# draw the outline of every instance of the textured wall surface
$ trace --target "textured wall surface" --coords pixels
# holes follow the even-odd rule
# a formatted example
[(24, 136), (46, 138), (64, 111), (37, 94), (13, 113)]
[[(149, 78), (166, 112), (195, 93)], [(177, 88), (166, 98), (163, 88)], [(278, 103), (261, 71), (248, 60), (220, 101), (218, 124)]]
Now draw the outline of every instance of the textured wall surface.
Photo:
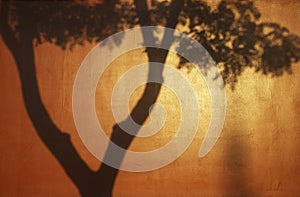
[[(138, 173), (120, 172), (117, 178), (113, 194), (119, 196), (225, 196), (300, 196), (300, 190), (300, 107), (300, 63), (293, 65), (293, 74), (273, 78), (256, 74), (251, 70), (246, 70), (237, 83), (235, 92), (227, 88), (227, 111), (225, 123), (220, 139), (210, 153), (205, 158), (198, 158), (198, 151), (208, 125), (210, 110), (209, 97), (202, 78), (193, 73), (182, 69), (181, 72), (187, 76), (197, 90), (202, 113), (199, 130), (193, 142), (186, 152), (178, 160), (163, 168), (155, 171), (144, 173)], [(78, 191), (55, 159), (39, 138), (25, 110), (18, 73), (14, 59), (0, 38), (0, 87), (1, 91), (0, 104), (0, 196), (29, 196), (79, 196)], [(72, 89), (77, 70), (87, 53), (92, 49), (93, 45), (87, 44), (82, 47), (77, 46), (73, 51), (64, 51), (50, 44), (44, 44), (35, 48), (35, 57), (38, 81), (42, 99), (52, 119), (61, 130), (71, 134), (71, 139), (78, 152), (91, 168), (96, 170), (100, 162), (92, 156), (82, 143), (76, 131), (72, 115)], [(133, 65), (145, 61), (146, 57), (142, 50), (136, 50), (120, 57), (114, 61), (101, 80), (97, 88), (96, 105), (98, 117), (108, 135), (110, 134), (114, 122), (110, 108), (110, 95), (113, 85), (121, 74)], [(154, 149), (168, 142), (172, 137), (180, 119), (180, 114), (175, 96), (168, 89), (164, 87), (158, 99), (166, 108), (168, 115), (165, 127), (157, 134), (151, 138), (134, 140), (129, 150), (144, 151)], [(284, 25), (294, 34), (300, 35), (300, 1), (291, 1), (270, 0), (255, 2), (262, 13), (262, 19)], [(143, 86), (133, 94), (130, 106), (134, 106), (142, 92)], [(170, 54), (167, 62), (175, 65), (174, 55)]]

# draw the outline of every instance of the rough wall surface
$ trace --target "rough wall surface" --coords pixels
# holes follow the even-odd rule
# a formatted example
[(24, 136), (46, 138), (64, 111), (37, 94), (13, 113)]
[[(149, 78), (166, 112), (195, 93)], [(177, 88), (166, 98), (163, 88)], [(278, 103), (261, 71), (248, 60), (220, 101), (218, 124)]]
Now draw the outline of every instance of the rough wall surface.
[[(207, 127), (209, 118), (209, 101), (201, 102), (203, 118), (200, 122), (200, 128), (194, 141), (187, 151), (178, 160), (163, 168), (155, 171), (144, 173), (136, 173), (120, 172), (114, 188), (114, 196), (214, 196), (300, 196), (300, 179), (300, 78), (300, 69), (300, 64), (293, 66), (293, 74), (274, 78), (257, 74), (248, 69), (239, 79), (234, 92), (227, 88), (227, 114), (223, 132), (215, 147), (206, 157), (200, 159), (197, 155)], [(22, 98), (19, 78), (15, 62), (11, 54), (0, 38), (0, 77), (1, 81), (0, 88), (2, 92), (0, 100), (0, 196), (71, 196), (80, 196), (77, 190), (58, 163), (38, 137), (27, 115)], [(61, 130), (71, 134), (73, 143), (81, 156), (92, 169), (97, 169), (99, 163), (88, 151), (82, 143), (76, 131), (72, 115), (72, 88), (76, 73), (83, 59), (93, 46), (88, 44), (83, 47), (77, 47), (72, 51), (64, 51), (50, 44), (44, 44), (35, 48), (35, 57), (38, 81), (42, 99), (53, 120)], [(103, 79), (103, 85), (99, 85), (96, 96), (97, 102), (97, 112), (100, 121), (109, 134), (114, 123), (111, 112), (109, 110), (110, 105), (108, 97), (118, 76), (130, 66), (146, 58), (142, 51), (137, 50), (117, 59), (106, 72)], [(300, 2), (290, 1), (271, 0), (255, 2), (262, 13), (263, 20), (276, 22), (285, 26), (293, 33), (300, 35)], [(171, 114), (161, 132), (149, 139), (135, 139), (130, 149), (135, 150), (150, 150), (160, 146), (170, 140), (179, 118), (178, 111), (174, 106), (179, 105), (173, 94), (164, 87), (158, 101), (166, 105), (167, 112)], [(199, 90), (199, 97), (204, 100), (208, 100), (207, 90), (200, 79), (200, 85), (195, 85)], [(142, 87), (132, 97), (131, 107), (136, 102), (142, 91)], [(195, 80), (193, 74), (183, 71), (191, 81)], [(172, 65), (172, 54), (168, 60)]]

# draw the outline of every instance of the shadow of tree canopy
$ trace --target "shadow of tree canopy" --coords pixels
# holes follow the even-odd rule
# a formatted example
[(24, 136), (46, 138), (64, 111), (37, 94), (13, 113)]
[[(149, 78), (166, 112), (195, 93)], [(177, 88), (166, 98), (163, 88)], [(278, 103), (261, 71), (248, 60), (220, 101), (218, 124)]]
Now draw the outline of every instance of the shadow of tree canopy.
[[(233, 89), (238, 77), (248, 67), (254, 68), (256, 72), (266, 75), (279, 76), (285, 72), (292, 73), (291, 65), (299, 61), (300, 57), (300, 38), (296, 35), (289, 33), (288, 29), (277, 23), (263, 22), (260, 21), (261, 14), (253, 2), (248, 0), (238, 1), (221, 1), (216, 7), (212, 7), (206, 2), (202, 0), (186, 0), (179, 16), (179, 23), (186, 27), (184, 32), (201, 43), (206, 49), (220, 67), (224, 81), (230, 84)], [(135, 3), (131, 1), (104, 0), (99, 3), (90, 3), (78, 1), (56, 2), (14, 2), (4, 11), (8, 16), (3, 18), (8, 20), (12, 31), (15, 37), (20, 39), (20, 27), (29, 22), (23, 21), (25, 16), (27, 18), (32, 17), (30, 35), (37, 45), (45, 42), (49, 42), (61, 47), (63, 49), (72, 49), (76, 44), (83, 45), (85, 41), (92, 42), (98, 42), (114, 33), (139, 25), (138, 16), (135, 9)], [(160, 25), (165, 26), (169, 13), (171, 1), (152, 1), (148, 7), (150, 15), (149, 21), (149, 25)], [(179, 67), (185, 66), (182, 63)], [(119, 40), (114, 43), (118, 44)]]
[(222, 69), (222, 75), (225, 81), (233, 87), (235, 82), (237, 82), (237, 77), (248, 67), (253, 67), (255, 71), (265, 75), (278, 76), (282, 75), (284, 72), (291, 73), (291, 65), (299, 61), (300, 55), (300, 38), (294, 34), (290, 34), (287, 28), (283, 27), (276, 23), (262, 22), (260, 20), (261, 14), (252, 1), (237, 1), (233, 2), (225, 1), (221, 1), (215, 9), (211, 9), (205, 2), (199, 1), (188, 1), (180, 17), (182, 24), (188, 23), (189, 29), (185, 32), (200, 42), (205, 47)]
[[(1, 9), (0, 30), (3, 39), (16, 61), (21, 80), (23, 97), (26, 108), (32, 122), (39, 136), (48, 148), (57, 159), (77, 188), (82, 196), (111, 196), (118, 170), (103, 164), (99, 168), (96, 172), (92, 171), (79, 156), (71, 142), (68, 135), (62, 132), (52, 121), (40, 97), (36, 77), (33, 47), (46, 42), (51, 43), (65, 49), (71, 49), (76, 45), (82, 45), (86, 42), (97, 42), (117, 32), (136, 26), (160, 25), (175, 29), (180, 23), (184, 32), (202, 44), (220, 67), (223, 79), (233, 88), (239, 77), (247, 67), (254, 68), (256, 72), (266, 75), (279, 76), (286, 72), (291, 73), (291, 66), (300, 60), (300, 38), (292, 34), (285, 28), (276, 23), (261, 22), (260, 18), (261, 14), (252, 1), (246, 0), (230, 2), (221, 0), (216, 7), (212, 7), (206, 2), (202, 0), (192, 0), (154, 1), (138, 0), (130, 1), (104, 0), (99, 2), (67, 1), (62, 2), (56, 1), (51, 2), (47, 1), (32, 2), (18, 1), (1, 1)], [(142, 125), (148, 116), (150, 106), (155, 103), (159, 93), (161, 85), (153, 84), (147, 84), (145, 91), (137, 105), (131, 113), (133, 120)], [(118, 145), (127, 149), (134, 137), (121, 130), (116, 123), (113, 129), (112, 140)], [(146, 51), (149, 62), (165, 62), (168, 51), (149, 48)], [(190, 66), (183, 58), (178, 67)], [(150, 32), (150, 41), (155, 42), (154, 32)], [(114, 40), (116, 47), (123, 40)], [(199, 61), (206, 62), (200, 57)]]

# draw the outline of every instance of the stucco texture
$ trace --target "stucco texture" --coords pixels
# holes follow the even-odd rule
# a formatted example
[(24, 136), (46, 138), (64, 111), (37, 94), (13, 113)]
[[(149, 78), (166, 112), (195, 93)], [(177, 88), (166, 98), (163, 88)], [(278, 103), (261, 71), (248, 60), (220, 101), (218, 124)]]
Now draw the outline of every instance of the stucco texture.
[[(239, 78), (234, 91), (226, 86), (227, 102), (227, 111), (224, 127), (218, 142), (208, 155), (203, 158), (198, 158), (198, 152), (210, 119), (210, 108), (209, 95), (202, 77), (185, 69), (180, 70), (191, 82), (198, 91), (201, 115), (200, 126), (195, 138), (191, 145), (183, 155), (175, 161), (165, 167), (155, 171), (140, 173), (120, 172), (116, 180), (112, 196), (128, 197), (133, 196), (161, 196), (168, 197), (195, 196), (217, 197), (248, 196), (300, 196), (300, 107), (300, 63), (292, 66), (293, 73), (274, 78), (256, 73), (248, 68)], [(19, 76), (15, 61), (11, 53), (0, 37), (0, 88), (1, 92), (0, 103), (0, 196), (6, 197), (59, 196), (79, 196), (79, 192), (57, 161), (39, 138), (27, 114), (22, 96)], [(77, 151), (90, 168), (96, 170), (101, 163), (86, 149), (77, 133), (72, 114), (72, 90), (77, 71), (84, 58), (95, 45), (87, 43), (83, 46), (77, 46), (72, 50), (63, 50), (49, 43), (45, 43), (34, 48), (36, 67), (40, 93), (45, 106), (55, 124), (63, 131), (71, 134), (71, 140)], [(115, 60), (103, 76), (98, 86), (96, 94), (96, 106), (98, 117), (105, 131), (110, 135), (112, 127), (115, 123), (110, 108), (110, 95), (114, 84), (120, 75), (132, 66), (146, 60), (146, 54), (141, 50), (135, 50), (122, 56)], [(165, 127), (153, 137), (142, 139), (135, 138), (129, 150), (145, 151), (154, 149), (163, 145), (171, 139), (179, 123), (180, 115), (179, 104), (174, 94), (164, 86), (157, 100), (166, 107), (168, 116)], [(273, 1), (257, 1), (256, 4), (262, 13), (262, 20), (275, 22), (286, 26), (292, 33), (300, 35), (300, 1)], [(133, 107), (143, 92), (143, 86), (133, 93), (129, 107)], [(171, 54), (168, 58), (167, 62), (175, 65), (175, 56)]]

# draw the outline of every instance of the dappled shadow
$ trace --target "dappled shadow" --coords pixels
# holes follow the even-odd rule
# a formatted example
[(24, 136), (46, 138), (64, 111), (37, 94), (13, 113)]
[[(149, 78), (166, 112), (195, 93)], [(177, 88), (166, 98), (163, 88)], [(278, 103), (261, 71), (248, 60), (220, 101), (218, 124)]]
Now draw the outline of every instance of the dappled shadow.
[[(142, 0), (136, 0), (132, 3), (108, 0), (97, 3), (71, 2), (10, 2), (2, 1), (1, 6), (1, 34), (4, 41), (12, 53), (17, 64), (22, 85), (23, 99), (29, 116), (39, 136), (59, 162), (78, 189), (82, 196), (111, 196), (114, 183), (119, 170), (102, 164), (96, 172), (92, 171), (80, 157), (70, 140), (70, 136), (61, 131), (52, 121), (40, 97), (36, 76), (33, 46), (46, 42), (60, 46), (63, 49), (72, 49), (76, 44), (83, 45), (85, 41), (92, 42), (97, 42), (116, 32), (138, 25), (142, 26), (161, 25), (172, 28), (176, 27), (178, 23), (186, 27), (186, 33), (201, 43), (221, 68), (223, 79), (233, 87), (239, 76), (247, 67), (254, 68), (256, 72), (278, 76), (286, 72), (291, 74), (291, 65), (300, 60), (300, 37), (289, 33), (287, 29), (276, 23), (261, 23), (259, 19), (261, 14), (251, 1), (239, 1), (233, 2), (221, 1), (217, 7), (213, 8), (203, 1), (190, 0), (164, 1), (159, 2), (151, 1), (151, 6)], [(148, 108), (155, 103), (160, 91), (161, 84), (148, 84), (142, 96), (130, 114), (135, 122), (142, 126), (149, 114)], [(111, 141), (127, 150), (134, 137), (124, 132), (117, 124), (113, 127)], [(151, 48), (146, 49), (149, 62), (165, 62), (168, 51)], [(144, 32), (144, 42), (155, 42), (154, 32)], [(201, 56), (198, 60), (205, 67), (207, 63), (205, 56)], [(183, 58), (179, 67), (188, 66), (187, 62)], [(110, 157), (110, 147), (108, 147), (105, 158)], [(114, 44), (118, 46), (123, 40), (115, 40)], [(162, 40), (170, 40), (170, 45), (173, 40), (166, 37)], [(120, 164), (126, 151), (119, 159)], [(188, 54), (189, 48), (185, 48)], [(152, 68), (150, 63), (150, 73)]]
[(185, 32), (200, 42), (210, 54), (222, 70), (223, 79), (233, 88), (238, 78), (247, 67), (254, 68), (256, 72), (273, 76), (279, 76), (286, 72), (291, 74), (291, 65), (300, 60), (300, 38), (292, 34), (285, 28), (276, 23), (261, 22), (260, 19), (261, 14), (252, 1), (235, 1), (231, 2), (225, 1), (221, 1), (216, 8), (212, 9), (208, 4), (202, 1), (195, 1), (191, 0), (186, 3), (184, 10), (180, 16), (181, 23), (186, 25), (190, 28)]

